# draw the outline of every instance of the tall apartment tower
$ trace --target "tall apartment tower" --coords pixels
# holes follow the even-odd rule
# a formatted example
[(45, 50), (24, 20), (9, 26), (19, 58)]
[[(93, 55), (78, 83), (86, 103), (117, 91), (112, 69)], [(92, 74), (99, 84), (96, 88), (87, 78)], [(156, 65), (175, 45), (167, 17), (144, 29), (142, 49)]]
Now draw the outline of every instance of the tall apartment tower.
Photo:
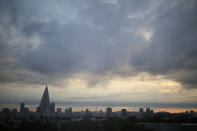
[(106, 117), (112, 117), (112, 109), (113, 108), (110, 107), (106, 108)]
[(55, 113), (55, 103), (51, 103), (50, 106), (50, 113)]

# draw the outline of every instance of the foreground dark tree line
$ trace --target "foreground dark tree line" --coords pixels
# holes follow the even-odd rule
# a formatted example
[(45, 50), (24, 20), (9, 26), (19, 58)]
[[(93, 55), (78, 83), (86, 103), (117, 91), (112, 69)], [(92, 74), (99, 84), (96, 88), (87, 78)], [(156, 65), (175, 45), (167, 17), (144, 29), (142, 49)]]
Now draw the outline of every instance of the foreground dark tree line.
[(142, 124), (138, 124), (135, 122), (137, 122), (135, 118), (129, 118), (124, 120), (117, 118), (109, 118), (109, 119), (101, 121), (94, 121), (87, 119), (85, 119), (81, 121), (71, 121), (62, 123), (60, 122), (56, 122), (54, 119), (53, 121), (49, 120), (45, 121), (41, 120), (35, 120), (31, 121), (23, 120), (23, 122), (18, 126), (17, 127), (11, 124), (8, 126), (4, 125), (0, 125), (0, 130), (3, 131), (153, 131), (152, 129), (148, 129), (143, 126)]

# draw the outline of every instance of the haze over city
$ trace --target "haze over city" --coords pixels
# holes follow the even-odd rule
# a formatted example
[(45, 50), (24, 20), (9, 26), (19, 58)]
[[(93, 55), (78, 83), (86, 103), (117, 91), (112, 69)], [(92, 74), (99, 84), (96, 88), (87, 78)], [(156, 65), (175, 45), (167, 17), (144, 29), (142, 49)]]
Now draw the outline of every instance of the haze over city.
[(60, 102), (75, 102), (122, 103), (196, 103), (197, 101), (197, 0), (102, 0), (81, 0), (77, 1), (69, 0), (36, 0), (32, 1), (28, 0), (0, 0), (0, 103), (13, 103), (26, 102), (39, 103), (46, 84), (49, 88), (51, 101)]

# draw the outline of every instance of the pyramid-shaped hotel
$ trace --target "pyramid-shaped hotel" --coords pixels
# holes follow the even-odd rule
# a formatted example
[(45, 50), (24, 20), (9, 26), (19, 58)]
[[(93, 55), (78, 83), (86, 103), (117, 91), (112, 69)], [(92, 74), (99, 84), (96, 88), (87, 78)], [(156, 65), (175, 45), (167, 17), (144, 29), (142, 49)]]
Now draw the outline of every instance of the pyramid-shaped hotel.
[(37, 108), (36, 112), (41, 113), (43, 115), (48, 116), (53, 113), (55, 113), (55, 103), (50, 103), (49, 94), (47, 84), (45, 89), (39, 105)]

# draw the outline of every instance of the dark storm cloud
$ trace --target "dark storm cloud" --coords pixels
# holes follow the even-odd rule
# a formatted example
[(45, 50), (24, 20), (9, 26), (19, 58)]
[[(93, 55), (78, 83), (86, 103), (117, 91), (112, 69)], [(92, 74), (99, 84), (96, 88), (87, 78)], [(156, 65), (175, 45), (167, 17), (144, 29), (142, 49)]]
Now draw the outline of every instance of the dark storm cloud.
[(197, 5), (196, 1), (188, 1), (186, 2), (182, 2), (165, 12), (155, 19), (151, 25), (154, 29), (154, 36), (150, 45), (148, 46), (140, 52), (136, 53), (131, 59), (130, 64), (138, 71), (144, 71), (149, 72), (153, 74), (161, 74), (165, 75), (169, 78), (173, 79), (182, 83), (186, 87), (191, 87), (195, 88), (197, 83), (197, 72), (196, 74), (197, 66), (197, 43), (196, 45), (197, 37), (197, 15), (196, 17), (197, 11)]
[[(93, 76), (88, 83), (95, 85), (101, 81), (105, 81), (104, 76), (108, 74), (115, 75), (133, 75), (133, 73), (145, 71), (154, 74), (162, 74), (173, 80), (179, 81), (184, 85), (196, 85), (196, 52), (197, 48), (195, 43), (196, 41), (196, 1), (170, 1), (132, 0), (91, 0), (73, 1), (69, 0), (65, 1), (27, 1), (29, 0), (20, 1), (2, 0), (0, 3), (0, 68), (0, 81), (12, 82), (11, 81), (17, 82), (21, 81), (29, 83), (41, 83), (41, 78), (49, 81), (54, 80), (60, 77), (64, 78), (76, 73), (87, 73)], [(140, 30), (150, 30), (154, 32), (148, 43), (140, 34)], [(133, 68), (132, 72), (120, 69), (128, 64)]]
[[(108, 6), (101, 1), (89, 2), (56, 1), (33, 2), (31, 1), (2, 1), (3, 5), (1, 17), (3, 19), (1, 25), (2, 38), (1, 45), (3, 53), (1, 64), (2, 66), (1, 74), (7, 74), (4, 69), (11, 70), (23, 69), (49, 76), (50, 75), (53, 80), (55, 75), (66, 76), (78, 72), (83, 72), (104, 74), (105, 72), (110, 71), (124, 54), (125, 42), (119, 44), (120, 39), (123, 39), (124, 36), (120, 34), (121, 20), (117, 19), (122, 16), (113, 14), (119, 11), (110, 5)], [(15, 74), (9, 74), (5, 76), (3, 75), (1, 81), (9, 80), (14, 80), (13, 76), (16, 76)], [(24, 77), (17, 75), (16, 82), (20, 78), (25, 81)], [(7, 68), (8, 64), (12, 64), (12, 68)], [(98, 3), (99, 8), (91, 8), (96, 6)], [(100, 10), (100, 13), (93, 15), (93, 14)], [(11, 57), (14, 61), (7, 61)], [(98, 22), (99, 19), (103, 19), (103, 22)], [(106, 16), (105, 12), (108, 8), (108, 13)], [(111, 19), (111, 23), (106, 23), (106, 22)], [(115, 23), (113, 25), (113, 21), (118, 21)]]

